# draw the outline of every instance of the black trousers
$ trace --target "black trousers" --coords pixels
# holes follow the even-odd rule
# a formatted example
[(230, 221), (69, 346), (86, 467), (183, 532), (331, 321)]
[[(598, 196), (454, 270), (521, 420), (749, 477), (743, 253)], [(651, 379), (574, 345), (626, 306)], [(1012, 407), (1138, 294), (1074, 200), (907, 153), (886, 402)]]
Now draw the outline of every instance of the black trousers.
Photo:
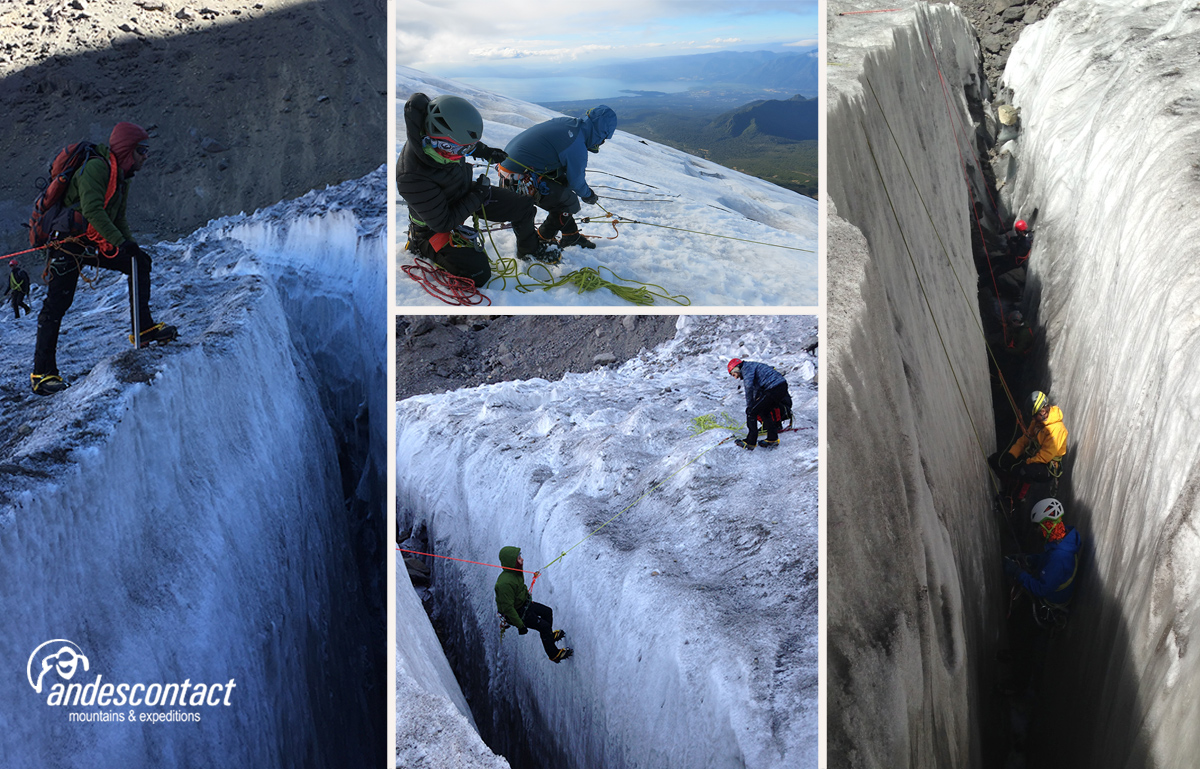
[(758, 427), (760, 415), (766, 434), (766, 440), (773, 441), (778, 439), (778, 433), (782, 426), (782, 420), (789, 415), (792, 403), (786, 381), (775, 387), (765, 391), (755, 403), (749, 405), (746, 410), (747, 422), (747, 443), (756, 443), (759, 431)]
[(1030, 483), (1050, 483), (1053, 479), (1047, 464), (1041, 463), (1026, 464), (1024, 457), (1014, 459), (1007, 451), (1000, 451), (988, 457), (988, 464), (999, 474), (1004, 474)]
[[(491, 190), (491, 199), (475, 213), (483, 220), (489, 222), (512, 222), (518, 245), (518, 253), (531, 253), (537, 248), (538, 238), (534, 222), (536, 209), (532, 200), (511, 190), (496, 187)], [(469, 278), (481, 289), (491, 278), (491, 268), (486, 252), (480, 249), (447, 245), (437, 252), (427, 239), (432, 232), (424, 228), (424, 237), (419, 237), (414, 243), (420, 255), (453, 275)]]
[(573, 215), (581, 211), (581, 204), (578, 195), (567, 186), (551, 179), (542, 176), (537, 202), (538, 206), (557, 218), (561, 214)]
[(15, 318), (19, 320), (22, 307), (27, 314), (31, 309), (25, 301), (26, 293), (24, 292), (12, 292), (10, 300), (14, 311)]
[[(118, 271), (128, 276), (131, 272), (132, 257), (119, 254), (111, 258), (99, 256), (73, 243), (50, 250), (47, 291), (39, 315), (32, 373), (41, 375), (58, 374), (56, 351), (62, 319), (73, 302), (81, 267), (87, 265)], [(150, 285), (150, 264), (148, 260), (138, 260), (138, 285), (137, 310), (142, 331), (154, 325), (149, 309)], [(134, 308), (131, 302), (131, 324)]]
[(552, 625), (553, 613), (551, 608), (539, 603), (530, 601), (525, 608), (522, 619), (528, 628), (539, 632), (545, 650), (549, 658), (553, 659), (557, 651), (556, 644), (553, 637), (553, 629)]

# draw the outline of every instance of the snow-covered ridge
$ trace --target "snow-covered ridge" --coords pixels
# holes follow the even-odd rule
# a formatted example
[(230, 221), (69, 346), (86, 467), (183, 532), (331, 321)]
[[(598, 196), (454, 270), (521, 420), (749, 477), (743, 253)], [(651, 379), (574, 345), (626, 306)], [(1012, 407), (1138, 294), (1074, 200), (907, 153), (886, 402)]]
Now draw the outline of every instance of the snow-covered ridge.
[[(599, 239), (597, 250), (566, 249), (563, 264), (550, 270), (555, 277), (580, 268), (604, 265), (623, 277), (664, 286), (670, 293), (687, 295), (694, 305), (817, 306), (816, 201), (783, 188), (674, 149), (619, 131), (596, 155), (589, 155), (588, 181), (600, 197), (600, 204), (617, 214), (651, 223), (803, 249), (797, 251), (642, 225), (621, 225), (617, 240)], [(522, 129), (560, 115), (548, 109), (400, 66), (396, 89), (399, 143), (405, 143), (403, 104), (412, 93), (420, 91), (432, 96), (448, 92), (466, 98), (480, 110), (485, 120), (483, 143), (501, 149)], [(550, 291), (516, 292), (511, 281), (504, 291), (497, 284), (484, 291), (496, 305), (624, 305), (623, 301), (604, 289), (582, 294), (570, 285)], [(401, 275), (397, 282), (397, 304), (403, 306), (437, 304), (419, 285)], [(503, 257), (515, 257), (515, 241), (510, 231), (494, 233), (495, 246)], [(397, 233), (402, 248), (409, 218), (402, 198), (397, 212)], [(583, 233), (603, 238), (615, 235), (608, 224), (583, 225)], [(601, 208), (585, 205), (578, 217), (603, 215)], [(412, 259), (400, 248), (399, 264), (409, 264)], [(489, 241), (487, 250), (493, 259), (497, 256)], [(490, 171), (495, 185), (499, 182), (494, 170)], [(535, 275), (546, 278), (539, 267)]]
[[(803, 338), (815, 339), (815, 322), (808, 317), (680, 317), (677, 338), (616, 368), (566, 376), (560, 381), (511, 382), (407, 399), (397, 406), (397, 504), (401, 527), (425, 527), (433, 553), (494, 563), (502, 545), (522, 546), (527, 568), (540, 569), (623, 508), (633, 507), (541, 574), (533, 598), (551, 606), (577, 656), (561, 666), (548, 662), (535, 635), (498, 637), (493, 589), (496, 570), (446, 561), (433, 563), (435, 612), (460, 663), (456, 670), (484, 735), (507, 755), (560, 767), (807, 767), (816, 765), (817, 477), (815, 358), (803, 350)], [(789, 379), (799, 431), (783, 434), (781, 448), (748, 453), (728, 443), (713, 449), (728, 431), (690, 435), (691, 417), (725, 411), (737, 418), (744, 410), (743, 394), (724, 366), (731, 355), (771, 362)], [(398, 719), (401, 765), (407, 760), (404, 709)], [(413, 685), (401, 664), (401, 688)], [(424, 618), (408, 613), (400, 622), (417, 623)], [(402, 647), (401, 658), (421, 651)], [(656, 483), (665, 485), (638, 501)]]
[[(7, 411), (10, 424), (26, 424), (6, 446), (5, 506), (0, 513), (0, 579), (9, 587), (0, 603), (5, 622), (0, 655), (11, 663), (10, 685), (0, 688), (0, 764), (7, 766), (190, 766), (202, 755), (240, 766), (334, 765), (362, 752), (362, 740), (375, 740), (359, 680), (373, 664), (358, 651), (364, 634), (383, 617), (354, 557), (365, 539), (381, 540), (382, 461), (369, 455), (384, 444), (386, 295), (383, 168), (368, 176), (257, 212), (215, 222), (176, 243), (155, 245), (153, 309), (157, 318), (180, 326), (179, 342), (138, 352), (128, 349), (124, 282), (103, 276), (96, 291), (81, 289), (65, 321), (59, 364), (74, 387), (48, 400), (28, 395)], [(107, 681), (238, 680), (230, 707), (204, 712), (202, 725), (74, 724), (30, 689), (19, 669), (37, 645), (55, 637), (75, 641)], [(20, 324), (3, 330), (10, 367), (24, 374), (33, 326)], [(344, 487), (358, 488), (360, 500), (347, 509)]]

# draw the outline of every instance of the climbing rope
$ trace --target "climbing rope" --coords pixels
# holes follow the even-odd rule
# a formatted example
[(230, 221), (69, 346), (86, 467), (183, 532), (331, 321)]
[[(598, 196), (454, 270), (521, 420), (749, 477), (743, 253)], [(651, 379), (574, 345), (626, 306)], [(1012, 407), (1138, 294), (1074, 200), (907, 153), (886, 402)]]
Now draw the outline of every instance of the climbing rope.
[[(955, 383), (978, 446), (985, 459), (989, 455), (984, 446), (963, 391), (961, 382), (958, 375), (931, 302), (925, 287), (924, 281), (918, 268), (891, 194), (883, 175), (879, 161), (865, 125), (860, 123), (871, 157), (887, 199), (919, 287), (924, 302), (929, 313)], [(994, 477), (992, 481), (999, 493), (999, 488)]]
[(621, 215), (613, 213), (602, 205), (597, 204), (613, 221), (614, 229), (617, 223), (645, 225), (706, 236), (727, 239), (747, 243), (803, 252), (815, 253), (815, 250), (747, 239), (690, 229), (670, 226), (657, 223), (646, 222)]
[(414, 265), (401, 265), (401, 270), (410, 278), (415, 281), (430, 295), (447, 304), (461, 306), (491, 305), (491, 301), (487, 296), (479, 292), (472, 279), (454, 275), (419, 257), (414, 257)]
[[(927, 203), (914, 176), (881, 102), (869, 77), (864, 77), (891, 137), (895, 146), (924, 210), (937, 239), (961, 294), (968, 305), (974, 307), (950, 256), (950, 252), (942, 237)], [(986, 351), (994, 364), (1003, 390), (1017, 420), (1024, 430), (1025, 424), (1021, 412), (1002, 372), (999, 361), (987, 340), (981, 321), (973, 311), (970, 316), (975, 319), (977, 328), (985, 346)], [(996, 295), (998, 300), (999, 294), (997, 286)], [(992, 272), (989, 259), (989, 273)], [(913, 263), (914, 271), (916, 271), (915, 261)], [(864, 126), (864, 137), (867, 131)], [(970, 186), (968, 181), (967, 186), (970, 192)], [(985, 252), (986, 256), (986, 245), (984, 245)], [(910, 261), (912, 256), (910, 251)], [(899, 219), (897, 223), (899, 228)], [(905, 243), (907, 249), (907, 241)]]

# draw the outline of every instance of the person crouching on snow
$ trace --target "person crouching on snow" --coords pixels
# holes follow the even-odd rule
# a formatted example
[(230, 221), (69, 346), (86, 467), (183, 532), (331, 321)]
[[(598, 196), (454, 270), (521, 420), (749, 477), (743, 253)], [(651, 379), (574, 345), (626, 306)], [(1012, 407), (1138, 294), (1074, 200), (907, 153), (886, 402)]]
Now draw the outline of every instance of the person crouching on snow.
[(507, 182), (532, 174), (532, 193), (538, 206), (548, 211), (548, 216), (538, 230), (540, 237), (549, 243), (562, 231), (561, 247), (579, 246), (587, 249), (595, 248), (595, 244), (580, 233), (573, 215), (580, 211), (580, 200), (590, 205), (595, 205), (599, 197), (587, 184), (585, 176), (589, 153), (598, 153), (600, 146), (614, 135), (618, 122), (615, 112), (604, 104), (588, 110), (584, 118), (558, 117), (530, 127), (512, 139), (505, 148), (508, 158), (500, 164), (499, 171)]
[[(746, 400), (747, 435), (745, 439), (737, 439), (734, 444), (751, 451), (757, 446), (773, 449), (779, 445), (778, 434), (784, 419), (790, 418), (792, 403), (785, 378), (770, 366), (766, 364), (732, 358), (728, 365), (729, 374), (743, 381)], [(757, 440), (760, 418), (766, 432), (766, 439), (762, 441)]]
[(550, 607), (532, 601), (521, 572), (524, 564), (519, 547), (505, 546), (499, 552), (500, 562), (504, 570), (495, 583), (495, 594), (498, 611), (512, 627), (516, 627), (520, 635), (525, 635), (531, 627), (539, 632), (545, 650), (550, 660), (557, 663), (572, 656), (574, 651), (569, 648), (556, 648), (556, 642), (564, 637), (564, 631), (552, 629), (553, 612)]
[(463, 98), (446, 94), (432, 99), (421, 92), (410, 96), (404, 109), (407, 142), (398, 159), (396, 171), (397, 190), (408, 206), (410, 222), (408, 249), (450, 273), (471, 279), (477, 288), (485, 285), (491, 277), (491, 266), (474, 230), (465, 221), (475, 215), (486, 221), (513, 222), (518, 257), (531, 257), (546, 261), (559, 261), (539, 240), (534, 224), (535, 210), (532, 200), (511, 191), (492, 186), (485, 173), (473, 182), (469, 156), (497, 163), (507, 157), (504, 151), (482, 144), (483, 120), (477, 109)]

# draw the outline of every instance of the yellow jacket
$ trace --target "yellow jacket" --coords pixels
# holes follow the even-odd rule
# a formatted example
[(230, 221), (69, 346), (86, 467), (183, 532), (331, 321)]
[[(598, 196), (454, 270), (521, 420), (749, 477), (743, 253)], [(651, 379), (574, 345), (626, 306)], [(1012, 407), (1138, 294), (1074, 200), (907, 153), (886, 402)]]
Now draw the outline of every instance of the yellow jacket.
[(1027, 459), (1025, 464), (1046, 463), (1063, 457), (1067, 450), (1068, 431), (1062, 421), (1063, 417), (1061, 410), (1058, 406), (1051, 406), (1045, 422), (1039, 428), (1036, 419), (1032, 422), (1027, 430), (1010, 448), (1009, 453), (1015, 458), (1021, 457), (1032, 436), (1038, 449), (1037, 453)]

